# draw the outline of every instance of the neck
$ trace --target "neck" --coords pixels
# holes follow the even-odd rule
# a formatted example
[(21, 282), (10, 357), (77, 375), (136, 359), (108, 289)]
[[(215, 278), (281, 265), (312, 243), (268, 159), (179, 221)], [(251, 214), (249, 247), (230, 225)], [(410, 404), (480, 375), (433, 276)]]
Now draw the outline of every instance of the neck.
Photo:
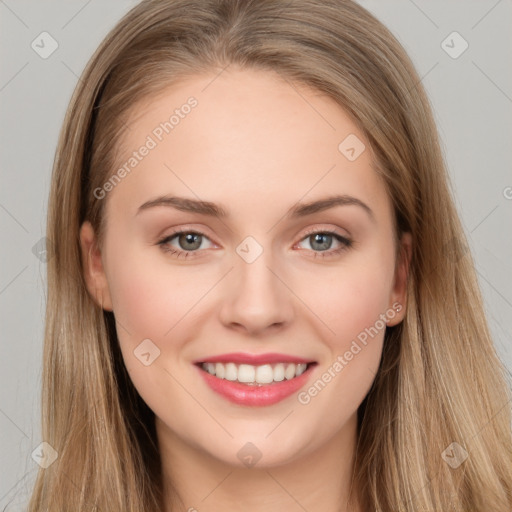
[(164, 486), (165, 512), (185, 511), (190, 512), (218, 512), (243, 508), (244, 512), (261, 511), (263, 504), (266, 512), (276, 512), (284, 510), (306, 510), (310, 512), (362, 512), (355, 489), (350, 487), (357, 436), (357, 419), (355, 415), (346, 423), (341, 431), (317, 450), (280, 466), (262, 467), (254, 466), (250, 468), (233, 466), (213, 457), (203, 450), (188, 444), (174, 434), (169, 428), (156, 418), (157, 433), (161, 455)]

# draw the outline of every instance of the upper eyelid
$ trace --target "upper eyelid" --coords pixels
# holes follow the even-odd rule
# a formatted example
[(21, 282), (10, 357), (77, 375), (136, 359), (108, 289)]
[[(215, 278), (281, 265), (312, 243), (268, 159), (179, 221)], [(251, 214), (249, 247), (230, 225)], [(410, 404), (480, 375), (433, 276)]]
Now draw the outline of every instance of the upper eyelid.
[(186, 227), (184, 228), (176, 228), (176, 230), (164, 236), (160, 236), (159, 239), (160, 241), (175, 237), (176, 236), (182, 234), (187, 234), (192, 233), (200, 235), (207, 238), (211, 240), (211, 238), (209, 234), (204, 232), (204, 230), (195, 228), (190, 228)]
[(306, 232), (302, 234), (302, 236), (301, 241), (304, 237), (317, 233), (329, 233), (337, 235), (343, 238), (350, 239), (351, 235), (350, 234), (346, 234), (346, 235), (339, 232), (339, 228), (311, 228), (306, 231)]
[[(185, 226), (178, 228), (174, 231), (164, 236), (158, 238), (158, 244), (173, 238), (178, 235), (183, 234), (194, 233), (200, 235), (209, 239), (212, 243), (217, 244), (207, 233), (205, 233), (200, 229)], [(325, 233), (339, 236), (340, 237), (349, 241), (351, 241), (351, 236), (342, 234), (338, 232), (337, 228), (331, 227), (329, 228), (313, 227), (312, 228), (308, 228), (306, 232), (302, 234), (298, 242), (300, 242), (307, 237), (317, 233)]]

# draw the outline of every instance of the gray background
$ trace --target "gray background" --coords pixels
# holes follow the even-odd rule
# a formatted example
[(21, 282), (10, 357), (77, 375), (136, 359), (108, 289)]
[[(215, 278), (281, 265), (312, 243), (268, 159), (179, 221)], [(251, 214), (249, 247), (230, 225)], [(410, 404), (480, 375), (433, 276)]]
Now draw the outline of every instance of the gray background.
[[(33, 252), (33, 248), (44, 235), (46, 209), (50, 175), (58, 134), (71, 93), (86, 62), (97, 46), (117, 20), (137, 2), (125, 0), (90, 0), (30, 1), (0, 0), (0, 105), (1, 155), (0, 222), (1, 232), (0, 301), (1, 335), (0, 380), (0, 509), (19, 510), (38, 468), (30, 454), (40, 443), (40, 384), (45, 295), (45, 265)], [(392, 30), (412, 57), (431, 99), (453, 183), (458, 208), (469, 239), (496, 346), (507, 367), (512, 371), (512, 182), (510, 140), (512, 121), (512, 70), (511, 0), (435, 0), (360, 0), (361, 4), (370, 10)], [(46, 59), (41, 58), (30, 45), (44, 30), (58, 42), (58, 49)], [(463, 40), (447, 36), (456, 30), (470, 46), (457, 59), (447, 54), (442, 45), (454, 54), (462, 48)]]

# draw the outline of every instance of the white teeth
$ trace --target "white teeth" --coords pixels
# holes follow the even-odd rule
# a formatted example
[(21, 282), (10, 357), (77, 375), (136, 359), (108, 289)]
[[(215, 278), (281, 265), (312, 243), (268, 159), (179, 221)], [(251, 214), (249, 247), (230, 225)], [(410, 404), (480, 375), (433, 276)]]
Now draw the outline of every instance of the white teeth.
[(289, 380), (299, 376), (307, 369), (307, 364), (279, 363), (273, 365), (268, 364), (257, 366), (247, 364), (223, 363), (203, 363), (202, 368), (209, 373), (219, 378), (242, 383), (253, 384), (268, 384), (285, 380)]
[(238, 368), (238, 381), (243, 383), (247, 383), (254, 382), (255, 378), (255, 367), (250, 365), (245, 364), (241, 364)]
[(273, 380), (278, 382), (284, 380), (285, 376), (284, 364), (279, 363), (275, 366), (273, 371), (274, 375)]
[(307, 364), (299, 364), (297, 365), (296, 376), (302, 375), (301, 374), (306, 370)]
[(233, 381), (237, 380), (237, 376), (238, 371), (237, 370), (237, 366), (233, 363), (227, 363), (225, 366), (225, 377), (223, 377), (227, 380)]
[(225, 378), (225, 368), (223, 364), (221, 363), (216, 363), (215, 366), (215, 371), (214, 375), (215, 375), (219, 378)]
[(268, 364), (266, 365), (256, 367), (256, 371), (255, 382), (262, 384), (267, 384), (273, 382), (274, 378), (272, 366)]
[(285, 372), (284, 374), (286, 379), (289, 380), (293, 378), (295, 376), (296, 372), (296, 365), (291, 363), (286, 366)]

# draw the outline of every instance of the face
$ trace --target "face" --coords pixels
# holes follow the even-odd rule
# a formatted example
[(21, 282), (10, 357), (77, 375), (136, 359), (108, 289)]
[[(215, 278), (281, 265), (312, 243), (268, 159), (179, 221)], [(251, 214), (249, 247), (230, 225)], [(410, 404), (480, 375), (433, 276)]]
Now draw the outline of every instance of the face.
[(158, 433), (225, 463), (242, 466), (244, 451), (256, 450), (262, 455), (258, 466), (276, 466), (310, 454), (354, 425), (357, 409), (369, 390), (378, 369), (386, 327), (400, 323), (405, 311), (405, 284), (407, 265), (395, 255), (393, 210), (383, 182), (373, 169), (368, 141), (340, 106), (317, 92), (282, 81), (277, 75), (263, 71), (227, 70), (218, 76), (206, 75), (187, 80), (133, 110), (128, 135), (122, 140), (123, 153), (116, 176), (95, 193), (106, 205), (106, 226), (104, 242), (99, 250), (90, 224), (82, 225), (81, 236), (89, 291), (104, 308), (114, 311), (122, 357), (137, 391), (156, 415)]

